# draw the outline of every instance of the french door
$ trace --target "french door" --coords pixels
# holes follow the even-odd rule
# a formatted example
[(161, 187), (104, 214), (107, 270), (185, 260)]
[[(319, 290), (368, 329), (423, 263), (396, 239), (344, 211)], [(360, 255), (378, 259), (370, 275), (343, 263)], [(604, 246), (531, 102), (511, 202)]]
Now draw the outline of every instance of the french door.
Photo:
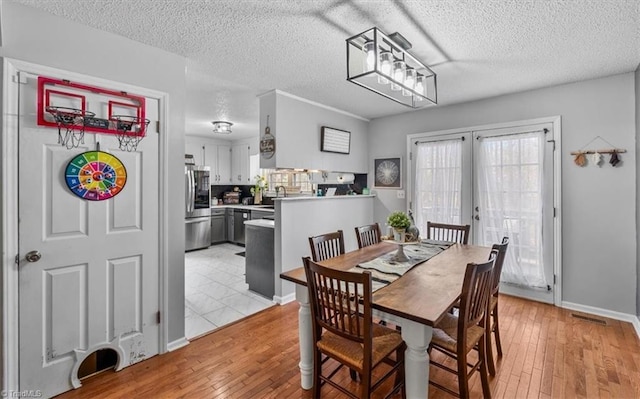
[(554, 271), (554, 131), (552, 123), (535, 123), (496, 128), (484, 128), (445, 134), (428, 134), (410, 137), (410, 208), (414, 214), (418, 228), (425, 232), (427, 221), (471, 225), (471, 242), (477, 245), (490, 246), (501, 241), (505, 236), (511, 239), (501, 277), (503, 292), (546, 302), (553, 303)]

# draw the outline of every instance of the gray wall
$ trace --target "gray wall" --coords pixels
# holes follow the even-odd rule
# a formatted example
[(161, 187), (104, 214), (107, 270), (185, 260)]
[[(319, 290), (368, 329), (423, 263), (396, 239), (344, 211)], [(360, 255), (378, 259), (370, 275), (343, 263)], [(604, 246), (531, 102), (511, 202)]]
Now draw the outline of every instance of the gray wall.
[[(0, 50), (0, 56), (12, 58), (165, 92), (171, 97), (168, 119), (169, 149), (184, 149), (184, 138), (186, 90), (185, 74), (186, 62), (184, 58), (163, 51), (116, 35), (94, 29), (27, 7), (3, 0), (2, 19), (3, 46)], [(168, 230), (169, 276), (169, 313), (167, 317), (169, 342), (184, 337), (184, 213), (184, 196), (182, 190), (168, 190), (169, 222)], [(183, 182), (183, 151), (168, 151), (169, 181)]]
[[(410, 134), (559, 115), (562, 117), (562, 170), (563, 256), (563, 301), (636, 315), (636, 257), (636, 207), (635, 110), (634, 73), (628, 73), (599, 79), (541, 89), (462, 104), (416, 111), (372, 121), (370, 131), (370, 174), (373, 158), (402, 155), (404, 159), (403, 175), (406, 180), (406, 135)], [(581, 148), (598, 135), (620, 148), (629, 150), (622, 157), (623, 163), (614, 169), (607, 163), (600, 168), (575, 166), (570, 152)], [(382, 224), (390, 210), (406, 208), (405, 200), (395, 199), (395, 191), (377, 190), (378, 200), (375, 209), (375, 219)], [(601, 149), (601, 143), (595, 145)]]
[[(635, 118), (636, 126), (636, 155), (640, 150), (640, 140), (637, 139), (640, 137), (640, 64), (635, 72), (635, 104), (636, 120)], [(637, 279), (636, 290), (637, 294), (636, 303), (636, 313), (640, 319), (640, 262), (638, 262), (640, 259), (640, 235), (637, 235), (638, 242), (637, 246)], [(636, 226), (640, 226), (640, 213), (636, 208)], [(640, 176), (640, 160), (636, 158), (637, 172), (637, 176)], [(636, 198), (640, 198), (640, 184), (636, 184)]]
[[(276, 149), (275, 156), (270, 160), (261, 159), (261, 167), (296, 168), (358, 173), (366, 173), (368, 156), (368, 122), (332, 109), (293, 97), (282, 92), (275, 91), (264, 95), (260, 99), (260, 134), (263, 135), (266, 125), (266, 115), (270, 115), (270, 124), (271, 134), (276, 137)], [(349, 154), (321, 152), (321, 130), (322, 126), (326, 126), (350, 132), (350, 150)], [(276, 114), (275, 119), (272, 112)]]

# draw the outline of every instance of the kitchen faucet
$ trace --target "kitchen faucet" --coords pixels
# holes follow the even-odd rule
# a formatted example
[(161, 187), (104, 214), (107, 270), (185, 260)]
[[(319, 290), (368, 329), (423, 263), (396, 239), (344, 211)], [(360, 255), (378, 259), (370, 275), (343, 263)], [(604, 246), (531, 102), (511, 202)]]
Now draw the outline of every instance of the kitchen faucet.
[(276, 194), (276, 198), (280, 197), (279, 196), (279, 192), (281, 188), (282, 189), (284, 193), (283, 197), (285, 197), (286, 199), (287, 195), (286, 188), (284, 186), (280, 185), (275, 187)]

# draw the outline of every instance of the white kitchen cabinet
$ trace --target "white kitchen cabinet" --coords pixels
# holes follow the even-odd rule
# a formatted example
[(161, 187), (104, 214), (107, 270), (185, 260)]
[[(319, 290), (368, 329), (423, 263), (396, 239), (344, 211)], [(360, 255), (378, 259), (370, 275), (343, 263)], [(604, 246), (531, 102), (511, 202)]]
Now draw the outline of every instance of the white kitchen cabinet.
[(211, 168), (211, 185), (218, 185), (233, 184), (231, 177), (231, 146), (218, 144), (205, 144), (205, 164)]
[(233, 184), (242, 184), (247, 185), (252, 184), (252, 177), (250, 173), (249, 161), (250, 147), (248, 144), (240, 144), (232, 146), (231, 159), (231, 175)]
[(199, 143), (187, 142), (185, 144), (185, 154), (193, 155), (195, 164), (200, 166), (205, 165), (204, 160), (205, 156), (204, 151), (204, 146)]
[(258, 154), (253, 154), (255, 155), (250, 155), (249, 166), (249, 177), (251, 180), (251, 184), (255, 184), (255, 179), (254, 181), (255, 176), (260, 174), (260, 155)]

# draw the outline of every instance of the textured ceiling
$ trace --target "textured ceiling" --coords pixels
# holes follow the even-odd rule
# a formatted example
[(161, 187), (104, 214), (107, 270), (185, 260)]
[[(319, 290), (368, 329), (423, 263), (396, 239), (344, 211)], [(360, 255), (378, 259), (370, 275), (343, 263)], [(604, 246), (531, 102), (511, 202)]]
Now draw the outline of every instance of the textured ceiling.
[(438, 101), (440, 106), (542, 87), (632, 71), (640, 64), (640, 0), (386, 0), (135, 0), (13, 0), (75, 21), (181, 55), (188, 59), (187, 134), (211, 136), (211, 120), (231, 120), (235, 125), (231, 139), (258, 135), (258, 94), (277, 89), (370, 119), (410, 111), (404, 107), (346, 81), (345, 38), (375, 26), (387, 33), (400, 32), (413, 44), (412, 53), (432, 67), (438, 75)]

